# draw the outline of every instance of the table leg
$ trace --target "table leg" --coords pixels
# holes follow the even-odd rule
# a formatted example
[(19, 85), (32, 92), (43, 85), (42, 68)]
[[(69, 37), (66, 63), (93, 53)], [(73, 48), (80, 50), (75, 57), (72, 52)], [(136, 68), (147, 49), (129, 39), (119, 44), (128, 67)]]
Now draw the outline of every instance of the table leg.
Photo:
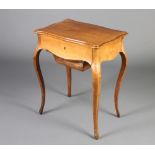
[(40, 85), (42, 95), (41, 102), (41, 106), (39, 112), (41, 115), (43, 112), (43, 111), (45, 103), (45, 86), (43, 77), (41, 71), (39, 61), (39, 57), (41, 50), (41, 49), (36, 48), (34, 52), (33, 61), (36, 73), (37, 73), (38, 80)]
[(91, 65), (92, 70), (93, 86), (93, 112), (94, 128), (94, 135), (95, 139), (98, 139), (99, 137), (98, 120), (98, 116), (99, 102), (101, 87), (101, 65), (98, 61), (96, 64), (96, 62)]
[(115, 108), (117, 116), (118, 117), (120, 117), (120, 114), (118, 106), (118, 97), (120, 89), (120, 88), (123, 78), (126, 68), (127, 64), (127, 54), (126, 56), (125, 52), (120, 52), (121, 57), (122, 61), (121, 69), (120, 70), (116, 84), (114, 98), (115, 104)]
[(66, 66), (67, 77), (68, 87), (68, 97), (71, 97), (71, 84), (72, 80), (71, 71), (71, 67)]

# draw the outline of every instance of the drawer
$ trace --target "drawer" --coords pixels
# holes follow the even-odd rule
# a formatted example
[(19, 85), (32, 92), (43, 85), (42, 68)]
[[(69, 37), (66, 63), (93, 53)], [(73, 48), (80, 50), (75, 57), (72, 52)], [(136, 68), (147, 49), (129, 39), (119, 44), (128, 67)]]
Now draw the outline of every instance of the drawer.
[(75, 43), (67, 41), (62, 40), (46, 34), (39, 34), (38, 36), (39, 44), (40, 48), (47, 50), (51, 52), (57, 56), (58, 56), (65, 59), (74, 60), (80, 60), (88, 62), (90, 65), (92, 61), (92, 50), (90, 46), (83, 44)]

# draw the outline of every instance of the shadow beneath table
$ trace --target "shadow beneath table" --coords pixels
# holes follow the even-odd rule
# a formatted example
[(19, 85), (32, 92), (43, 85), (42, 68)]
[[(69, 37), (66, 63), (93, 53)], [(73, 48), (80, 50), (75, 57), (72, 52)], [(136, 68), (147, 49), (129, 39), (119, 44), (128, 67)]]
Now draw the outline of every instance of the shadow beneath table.
[[(68, 97), (70, 101), (66, 103), (60, 105), (51, 109), (45, 111), (44, 114), (50, 113), (53, 112), (60, 110), (62, 110), (68, 108), (72, 106), (75, 106), (75, 104), (80, 104), (76, 102), (76, 100), (80, 101), (79, 100), (83, 103), (83, 102), (87, 104), (88, 106), (92, 106), (92, 102), (91, 100), (93, 99), (89, 98), (90, 96), (89, 92), (90, 94), (92, 90), (90, 89), (88, 89), (84, 91), (76, 94), (72, 94), (71, 98), (70, 96), (69, 98), (66, 94), (66, 97)], [(115, 113), (115, 110), (114, 113), (111, 112), (104, 108), (105, 109), (101, 108), (100, 107), (99, 111), (115, 117), (117, 117)]]
[[(141, 129), (147, 126), (147, 125), (147, 124), (151, 124), (149, 125), (148, 126), (152, 125), (153, 120), (149, 119), (148, 120), (144, 120), (146, 121), (142, 120), (137, 122), (135, 122), (132, 124), (127, 125), (123, 127), (117, 129), (109, 132), (105, 134), (104, 134), (100, 137), (101, 139), (109, 136), (117, 134), (121, 132), (125, 132), (132, 129), (137, 130), (140, 128)], [(121, 116), (120, 119), (131, 115), (143, 114), (144, 113), (150, 111), (150, 110), (155, 108), (155, 104), (153, 102), (152, 104), (148, 104), (139, 108), (132, 110), (132, 111)]]
[(141, 113), (146, 112), (150, 110), (155, 107), (155, 104), (153, 103), (151, 104), (147, 104), (138, 108), (131, 111), (125, 114), (121, 115), (122, 118), (125, 117), (132, 115), (138, 114)]
[(66, 118), (60, 118), (52, 116), (55, 118), (52, 118), (51, 122), (53, 122), (57, 125), (62, 128), (67, 128), (67, 130), (70, 130), (75, 132), (75, 131), (82, 134), (87, 136), (91, 138), (93, 137), (89, 132), (81, 127), (80, 127), (74, 123), (69, 121), (69, 120), (64, 119)]
[(26, 104), (27, 103), (21, 100), (22, 101), (20, 101), (19, 97), (13, 96), (15, 95), (13, 95), (7, 93), (3, 94), (2, 93), (1, 91), (1, 95), (6, 98), (5, 104), (9, 104), (9, 105), (18, 107), (19, 108), (24, 109), (28, 111), (30, 111), (34, 113), (39, 114), (39, 112), (35, 110), (33, 109), (35, 108), (33, 108)]

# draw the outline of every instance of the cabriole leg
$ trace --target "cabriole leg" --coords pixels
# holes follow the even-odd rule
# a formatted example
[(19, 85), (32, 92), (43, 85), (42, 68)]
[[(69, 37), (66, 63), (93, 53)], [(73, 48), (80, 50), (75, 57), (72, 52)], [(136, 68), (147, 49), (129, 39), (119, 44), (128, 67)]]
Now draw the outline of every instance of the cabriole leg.
[(122, 61), (121, 67), (118, 77), (116, 84), (114, 97), (115, 107), (116, 113), (118, 118), (119, 116), (120, 118), (120, 114), (118, 106), (118, 98), (120, 90), (120, 87), (123, 79), (127, 64), (127, 54), (126, 56), (125, 52), (120, 52), (121, 57)]
[(99, 137), (98, 120), (98, 116), (99, 102), (101, 87), (101, 65), (100, 63), (96, 63), (96, 62), (92, 64), (91, 69), (92, 67), (92, 71), (93, 87), (93, 113), (94, 129), (94, 135), (95, 139), (98, 139)]
[(43, 112), (43, 111), (45, 103), (45, 86), (43, 77), (41, 72), (39, 60), (39, 56), (41, 51), (41, 49), (36, 48), (34, 52), (33, 61), (35, 70), (37, 74), (38, 80), (40, 85), (42, 97), (41, 100), (41, 104), (39, 112), (41, 115)]
[(71, 67), (66, 66), (67, 77), (68, 89), (68, 97), (71, 97), (71, 84), (72, 80), (71, 71)]

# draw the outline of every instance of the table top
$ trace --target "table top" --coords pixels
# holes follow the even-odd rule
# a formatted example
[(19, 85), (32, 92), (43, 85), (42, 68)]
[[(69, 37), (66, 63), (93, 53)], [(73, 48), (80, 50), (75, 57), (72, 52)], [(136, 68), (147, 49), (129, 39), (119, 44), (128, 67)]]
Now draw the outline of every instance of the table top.
[(35, 32), (39, 33), (43, 33), (48, 34), (54, 37), (65, 40), (73, 42), (82, 44), (86, 44), (94, 46), (100, 46), (103, 44), (111, 41), (114, 40), (119, 37), (127, 34), (127, 32), (123, 31), (116, 30), (100, 26), (86, 23), (81, 22), (70, 19), (66, 19), (66, 20), (56, 23), (53, 24), (46, 27), (35, 30)]

